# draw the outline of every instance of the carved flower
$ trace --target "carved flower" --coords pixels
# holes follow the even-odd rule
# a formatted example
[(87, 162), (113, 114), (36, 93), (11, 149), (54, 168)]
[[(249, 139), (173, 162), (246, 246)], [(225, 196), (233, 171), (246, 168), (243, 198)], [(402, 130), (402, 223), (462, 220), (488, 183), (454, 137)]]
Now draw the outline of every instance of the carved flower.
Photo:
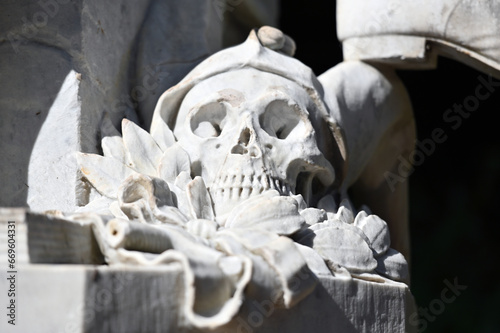
[[(132, 122), (125, 119), (122, 122), (122, 137), (117, 131), (109, 130), (113, 126), (108, 123), (103, 126), (105, 136), (102, 140), (103, 156), (92, 154), (78, 154), (78, 160), (82, 173), (87, 181), (104, 197), (114, 201), (110, 206), (110, 212), (117, 217), (149, 223), (171, 223), (181, 225), (192, 219), (198, 218), (212, 220), (214, 219), (210, 197), (202, 178), (190, 179), (191, 165), (188, 154), (176, 143), (172, 133), (166, 125), (164, 128), (165, 132), (161, 133), (163, 142), (159, 143), (147, 132)], [(105, 122), (109, 122), (109, 118), (105, 118)]]
[[(354, 213), (349, 201), (345, 199), (336, 214), (326, 214), (327, 218), (320, 222), (312, 225), (295, 236), (298, 243), (311, 247), (321, 256), (333, 271), (338, 264), (354, 274), (371, 273), (376, 272), (392, 279), (407, 282), (409, 276), (407, 264), (402, 254), (390, 248), (390, 239), (389, 230), (386, 222), (376, 215), (368, 214), (365, 210), (361, 210), (354, 219)], [(316, 216), (324, 216), (317, 212)], [(307, 210), (317, 210), (312, 207)]]
[(166, 125), (156, 133), (157, 140), (131, 121), (122, 120), (122, 137), (105, 118), (104, 134), (109, 134), (102, 139), (103, 156), (92, 154), (80, 154), (78, 159), (84, 176), (101, 195), (114, 201), (109, 205), (110, 212), (117, 217), (133, 221), (154, 224), (171, 224), (181, 226), (201, 242), (210, 245), (211, 240), (217, 239), (218, 229), (236, 230), (261, 230), (271, 234), (293, 237), (298, 243), (310, 247), (324, 260), (331, 271), (335, 272), (340, 265), (353, 274), (372, 273), (377, 272), (393, 279), (405, 281), (408, 277), (407, 265), (404, 256), (390, 248), (388, 225), (377, 216), (361, 211), (356, 215), (348, 199), (343, 200), (337, 210), (333, 197), (327, 196), (319, 202), (327, 211), (307, 206), (301, 196), (284, 196), (275, 190), (268, 190), (257, 196), (250, 197), (237, 205), (220, 220), (215, 216), (210, 195), (202, 178), (198, 177), (191, 179), (191, 164), (189, 156), (177, 143), (171, 131)]

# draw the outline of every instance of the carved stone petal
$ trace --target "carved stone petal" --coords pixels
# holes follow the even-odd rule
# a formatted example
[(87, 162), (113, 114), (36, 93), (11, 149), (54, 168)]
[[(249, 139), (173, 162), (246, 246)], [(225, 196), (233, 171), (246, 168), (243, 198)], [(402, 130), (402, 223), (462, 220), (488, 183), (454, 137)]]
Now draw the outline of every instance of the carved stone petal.
[(184, 225), (188, 220), (188, 219), (178, 208), (169, 206), (161, 206), (163, 207), (158, 207), (158, 208), (154, 213), (154, 214), (158, 221), (165, 223), (175, 224), (180, 225)]
[(117, 218), (128, 220), (128, 216), (122, 211), (118, 201), (113, 201), (109, 206), (109, 210), (112, 214), (114, 216)]
[(174, 200), (172, 194), (168, 185), (164, 180), (159, 178), (153, 177), (150, 181), (152, 182), (154, 191), (153, 193), (156, 203), (156, 207), (169, 206), (174, 206)]
[(311, 226), (309, 229), (314, 231), (329, 227), (333, 227), (337, 228), (346, 229), (355, 233), (365, 241), (370, 247), (371, 249), (371, 244), (369, 239), (368, 238), (361, 229), (354, 225), (354, 224), (342, 222), (334, 218), (335, 219), (328, 220)]
[(327, 227), (315, 231), (315, 235), (313, 241), (313, 247), (324, 259), (345, 267), (352, 272), (369, 272), (374, 270), (377, 266), (377, 261), (373, 258), (373, 253), (366, 241), (355, 232), (344, 228), (336, 227)]
[(158, 167), (158, 171), (159, 177), (169, 182), (174, 183), (177, 176), (181, 174), (181, 172), (186, 171), (189, 175), (191, 172), (191, 164), (189, 156), (185, 150), (179, 145), (175, 144), (167, 149), (164, 153), (162, 157)]
[(192, 179), (188, 171), (182, 171), (175, 179), (174, 185), (182, 189), (186, 188), (188, 183), (192, 181)]
[(368, 215), (362, 210), (356, 217), (354, 225), (360, 228), (368, 238), (370, 241), (372, 249), (376, 252), (377, 256), (383, 254), (389, 249), (390, 245), (390, 236), (388, 227), (385, 221), (376, 215)]
[(279, 196), (271, 197), (263, 196), (259, 199), (252, 200), (251, 204), (243, 206), (239, 205), (232, 210), (225, 225), (229, 228), (257, 228), (266, 230), (281, 235), (290, 235), (301, 229), (305, 223), (305, 219), (299, 214), (297, 207), (297, 202), (292, 198), (284, 196)]
[(353, 223), (354, 221), (354, 210), (352, 206), (352, 204), (349, 199), (346, 198), (341, 201), (340, 206), (336, 214), (336, 218), (341, 221), (347, 223)]
[(408, 265), (403, 255), (394, 249), (390, 248), (383, 256), (378, 259), (378, 265), (376, 269), (377, 272), (390, 278), (395, 280), (404, 282), (408, 284), (409, 282), (409, 270)]
[(298, 205), (299, 212), (300, 211), (301, 211), (307, 208), (308, 208), (308, 204), (305, 201), (302, 195), (300, 194), (296, 194), (298, 195), (290, 195), (290, 197), (297, 201)]
[(335, 215), (335, 219), (348, 224), (353, 223), (354, 219), (354, 216), (352, 211), (348, 208), (344, 206), (341, 206)]
[(186, 190), (187, 188), (187, 183), (185, 186), (181, 187), (174, 184), (170, 187), (171, 190), (175, 195), (177, 206), (180, 212), (184, 215), (189, 219), (195, 219), (196, 217), (197, 216), (193, 216), (188, 201)]
[(158, 121), (160, 122), (156, 122), (154, 128), (151, 133), (152, 137), (159, 146), (162, 151), (166, 151), (170, 147), (175, 144), (176, 140), (173, 133), (166, 123), (162, 121)]
[(157, 176), (157, 167), (163, 154), (163, 153), (149, 133), (125, 118), (122, 122), (122, 128), (124, 145), (128, 151), (130, 160), (134, 169), (143, 174), (151, 176)]
[(111, 209), (111, 205), (116, 202), (116, 200), (109, 198), (105, 196), (101, 196), (101, 197), (95, 199), (91, 201), (87, 205), (79, 207), (75, 212), (79, 213), (88, 212), (104, 215), (109, 215), (109, 213), (114, 213)]
[(192, 234), (206, 239), (209, 239), (214, 237), (216, 233), (218, 225), (215, 221), (208, 220), (204, 219), (194, 219), (196, 220), (191, 220), (187, 222), (185, 226), (187, 231)]
[(318, 276), (330, 276), (332, 275), (324, 260), (316, 251), (309, 247), (298, 243), (294, 243), (297, 248), (305, 259), (309, 268)]
[(211, 199), (205, 184), (201, 177), (197, 176), (195, 179), (188, 183), (187, 188), (187, 196), (191, 211), (193, 215), (200, 219), (214, 220), (214, 214)]
[(233, 229), (223, 229), (218, 231), (218, 235), (228, 235), (232, 238), (235, 239), (248, 250), (252, 251), (265, 245), (279, 238), (277, 234), (264, 230), (256, 229), (243, 229), (235, 228)]
[(308, 225), (311, 225), (325, 221), (328, 218), (326, 213), (323, 209), (311, 208), (306, 208), (300, 212), (301, 216), (303, 216), (305, 220)]
[(118, 136), (112, 136), (108, 137), (104, 137), (101, 142), (104, 157), (110, 157), (114, 158), (118, 160), (124, 164), (128, 165), (129, 163), (125, 147), (123, 141), (122, 137)]
[(183, 215), (174, 205), (174, 201), (169, 187), (167, 183), (161, 179), (147, 176), (140, 174), (135, 174), (125, 180), (120, 187), (118, 191), (118, 201), (123, 212), (132, 220), (136, 219), (142, 222), (148, 222), (153, 223), (159, 221), (166, 223), (171, 223), (181, 225), (187, 220)]
[(240, 211), (249, 209), (262, 200), (266, 200), (275, 197), (279, 196), (279, 195), (278, 191), (274, 190), (268, 190), (270, 191), (266, 191), (260, 195), (251, 197), (245, 200), (239, 204), (232, 210), (230, 214), (231, 216)]
[(132, 175), (137, 173), (119, 161), (113, 158), (106, 158), (102, 156), (93, 154), (77, 153), (77, 159), (81, 170), (86, 179), (96, 188), (98, 192), (110, 198), (117, 199), (117, 191), (123, 180)]
[(117, 198), (121, 209), (127, 216), (131, 220), (137, 220), (146, 223), (154, 223), (154, 215), (153, 211), (155, 207), (154, 186), (150, 178), (141, 174), (136, 174), (126, 179), (119, 188)]
[(154, 198), (153, 197), (154, 186), (150, 178), (141, 174), (135, 174), (125, 180), (120, 187), (118, 195), (118, 200), (120, 204), (127, 203), (132, 203), (140, 199), (144, 198), (149, 202), (153, 202)]

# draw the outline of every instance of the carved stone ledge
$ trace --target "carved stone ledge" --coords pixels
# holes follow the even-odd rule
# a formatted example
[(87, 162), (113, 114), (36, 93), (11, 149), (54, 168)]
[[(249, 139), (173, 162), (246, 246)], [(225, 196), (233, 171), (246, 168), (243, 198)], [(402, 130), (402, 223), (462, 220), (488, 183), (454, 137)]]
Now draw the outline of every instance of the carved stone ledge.
[[(122, 267), (79, 265), (55, 265), (32, 264), (18, 266), (18, 318), (16, 329), (20, 331), (45, 333), (64, 332), (80, 333), (87, 332), (199, 332), (203, 331), (188, 326), (182, 315), (182, 297), (173, 297), (183, 293), (182, 270), (178, 265), (152, 267)], [(268, 300), (248, 300), (231, 322), (214, 332), (351, 332), (411, 332), (408, 318), (414, 310), (413, 299), (406, 284), (394, 282), (373, 282), (357, 279), (347, 279), (322, 276), (316, 290), (292, 309), (282, 309)], [(2, 271), (0, 289), (5, 290), (6, 280)], [(0, 330), (5, 331), (7, 323), (4, 319), (0, 323)]]

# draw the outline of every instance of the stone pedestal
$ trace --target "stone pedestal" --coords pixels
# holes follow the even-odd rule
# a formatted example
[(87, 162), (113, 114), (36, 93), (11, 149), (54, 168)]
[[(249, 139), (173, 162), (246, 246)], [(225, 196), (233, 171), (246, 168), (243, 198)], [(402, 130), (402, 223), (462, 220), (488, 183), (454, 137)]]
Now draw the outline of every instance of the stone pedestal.
[[(157, 266), (142, 267), (123, 265), (115, 266), (68, 263), (103, 262), (91, 253), (98, 251), (83, 241), (87, 228), (20, 209), (0, 209), (0, 244), (4, 245), (0, 250), (0, 305), (4, 312), (3, 318), (0, 322), (0, 332), (38, 332), (42, 333), (99, 332), (199, 332), (204, 331), (190, 325), (185, 315), (186, 300), (184, 270), (178, 262)], [(286, 309), (281, 305), (265, 299), (246, 299), (237, 315), (227, 324), (212, 331), (214, 332), (389, 332), (412, 332), (415, 327), (409, 326), (409, 319), (414, 310), (413, 298), (406, 284), (392, 281), (373, 274), (364, 274), (353, 278), (321, 276), (315, 290), (291, 309)], [(11, 237), (15, 240), (15, 258), (13, 266), (9, 265), (8, 246)], [(15, 307), (14, 325), (9, 324), (9, 306), (13, 299)], [(15, 221), (15, 236), (9, 237), (9, 221)], [(50, 264), (53, 260), (68, 264)], [(29, 262), (42, 262), (46, 263), (33, 264)], [(63, 234), (66, 241), (60, 241)], [(9, 295), (9, 289), (15, 293)]]
[[(170, 298), (184, 288), (181, 266), (172, 265), (149, 268), (96, 266), (88, 265), (63, 265), (23, 264), (17, 268), (16, 326), (9, 325), (5, 317), (0, 323), (0, 332), (37, 332), (41, 333), (98, 332), (200, 332), (197, 328), (188, 327), (182, 312), (183, 300)], [(413, 310), (413, 299), (406, 284), (391, 282), (372, 282), (363, 280), (322, 277), (314, 292), (292, 309), (282, 309), (269, 301), (246, 301), (239, 314), (226, 326), (219, 328), (216, 332), (400, 332), (412, 331), (407, 319)], [(6, 270), (2, 270), (0, 289), (4, 295), (7, 287)], [(6, 308), (5, 297), (1, 308)]]

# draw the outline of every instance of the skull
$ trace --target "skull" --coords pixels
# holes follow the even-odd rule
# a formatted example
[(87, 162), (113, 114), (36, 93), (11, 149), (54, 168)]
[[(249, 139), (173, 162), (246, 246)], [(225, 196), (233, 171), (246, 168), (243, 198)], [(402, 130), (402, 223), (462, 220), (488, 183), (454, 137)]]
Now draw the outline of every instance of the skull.
[(280, 76), (250, 68), (221, 73), (196, 84), (185, 97), (181, 105), (174, 130), (178, 143), (189, 153), (192, 163), (192, 174), (203, 177), (213, 201), (216, 215), (220, 216), (230, 212), (239, 202), (268, 190), (276, 190), (282, 195), (302, 194), (306, 202), (310, 200), (314, 179), (326, 187), (334, 181), (334, 169), (318, 148), (316, 134), (309, 114), (316, 111), (316, 106), (306, 91), (294, 82)]

